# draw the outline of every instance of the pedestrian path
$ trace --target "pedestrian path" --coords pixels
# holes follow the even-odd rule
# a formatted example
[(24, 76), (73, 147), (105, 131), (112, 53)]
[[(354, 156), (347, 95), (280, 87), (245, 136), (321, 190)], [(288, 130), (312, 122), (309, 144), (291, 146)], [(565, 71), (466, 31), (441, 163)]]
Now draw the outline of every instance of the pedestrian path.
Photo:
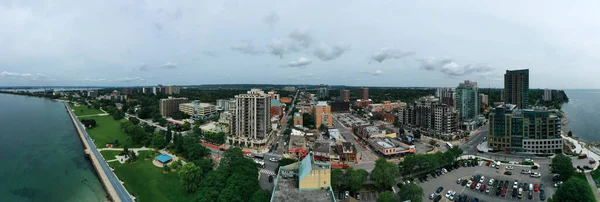
[(260, 171), (259, 172), (263, 174), (272, 175), (277, 175), (273, 172), (275, 171), (265, 170), (267, 169), (260, 169)]
[(77, 116), (79, 118), (89, 117), (102, 116), (106, 116), (110, 114), (104, 113), (101, 114), (93, 114), (89, 115)]
[(596, 199), (600, 199), (600, 194), (598, 188), (596, 188), (596, 185), (593, 178), (592, 177), (590, 173), (586, 173), (585, 175), (586, 175), (587, 180), (589, 184), (592, 189), (593, 192)]

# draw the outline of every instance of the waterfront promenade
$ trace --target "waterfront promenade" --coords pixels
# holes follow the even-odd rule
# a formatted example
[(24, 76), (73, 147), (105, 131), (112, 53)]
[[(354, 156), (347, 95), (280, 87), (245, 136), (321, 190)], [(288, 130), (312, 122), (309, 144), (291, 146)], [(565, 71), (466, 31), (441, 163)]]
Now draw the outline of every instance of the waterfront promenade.
[(68, 103), (64, 103), (65, 107), (68, 112), (71, 119), (84, 146), (84, 150), (89, 157), (91, 162), (96, 171), (98, 176), (111, 200), (115, 202), (133, 202), (132, 198), (108, 165), (103, 159), (99, 151), (87, 133), (84, 127), (74, 114)]

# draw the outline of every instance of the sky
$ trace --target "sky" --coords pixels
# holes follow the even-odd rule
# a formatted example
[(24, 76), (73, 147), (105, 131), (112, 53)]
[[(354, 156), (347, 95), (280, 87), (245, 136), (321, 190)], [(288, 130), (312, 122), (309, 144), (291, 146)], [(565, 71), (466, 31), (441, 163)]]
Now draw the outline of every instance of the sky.
[(600, 1), (480, 1), (476, 0), (454, 1), (404, 1), (392, 0), (370, 1), (267, 1), (259, 0), (219, 1), (187, 0), (175, 1), (154, 1), (132, 0), (128, 1), (34, 0), (0, 0), (0, 86), (45, 85), (136, 86), (144, 85), (255, 84), (319, 84), (365, 86), (434, 87), (453, 87), (465, 80), (477, 81), (480, 88), (503, 87), (503, 75), (506, 70), (530, 69), (530, 88), (570, 89), (575, 88), (600, 88), (600, 79), (587, 75), (600, 75), (600, 11)]

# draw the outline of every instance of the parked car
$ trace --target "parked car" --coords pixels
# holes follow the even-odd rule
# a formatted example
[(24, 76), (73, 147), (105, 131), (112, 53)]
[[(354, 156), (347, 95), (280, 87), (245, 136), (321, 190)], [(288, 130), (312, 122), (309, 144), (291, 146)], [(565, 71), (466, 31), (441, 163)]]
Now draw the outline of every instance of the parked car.
[(436, 196), (436, 194), (435, 193), (431, 193), (429, 197), (429, 199), (433, 200)]
[(445, 198), (449, 198), (452, 193), (452, 190), (448, 190), (445, 196), (447, 197)]
[(554, 183), (554, 187), (556, 188), (560, 186), (560, 185), (564, 183), (561, 181), (557, 181), (559, 182)]
[(479, 188), (480, 192), (484, 192), (486, 188), (486, 185), (484, 184), (483, 183), (480, 189)]
[(586, 170), (592, 170), (592, 167), (591, 167), (587, 165), (586, 164), (583, 168)]
[(439, 187), (436, 191), (436, 193), (441, 193), (443, 191), (443, 187)]
[(528, 199), (532, 199), (533, 197), (533, 191), (530, 190), (529, 192)]
[(439, 202), (442, 198), (442, 196), (441, 195), (437, 195), (434, 199), (433, 201), (435, 202)]
[(542, 190), (540, 190), (540, 200), (544, 201), (546, 199), (546, 195), (544, 191)]
[(593, 159), (590, 159), (589, 162), (589, 164), (593, 164), (597, 162)]
[(532, 173), (530, 176), (534, 178), (540, 178), (541, 176), (541, 174), (539, 173)]
[(511, 165), (505, 167), (507, 168), (505, 169), (509, 170), (513, 170), (513, 166), (509, 166)]
[(471, 189), (475, 189), (477, 185), (477, 183), (473, 183), (470, 187)]
[(469, 180), (466, 185), (467, 187), (471, 187), (473, 183), (473, 181)]
[(490, 166), (491, 162), (492, 161), (487, 161), (486, 166)]
[(539, 186), (539, 190), (542, 191), (544, 191), (544, 187), (543, 184), (540, 184)]
[(519, 184), (517, 180), (515, 180), (513, 184), (513, 189), (514, 189), (518, 188), (518, 184)]
[(491, 178), (488, 184), (490, 186), (492, 186), (494, 184), (494, 180), (495, 179)]
[(534, 185), (534, 190), (535, 192), (539, 191), (539, 185), (537, 184)]
[(485, 176), (481, 176), (480, 180), (479, 181), (480, 183), (484, 183), (485, 179)]
[(461, 179), (463, 178), (458, 178), (460, 179), (457, 179), (456, 183), (459, 184), (461, 184), (463, 180)]
[(467, 180), (463, 180), (461, 184), (462, 186), (466, 186), (468, 182)]
[(530, 174), (531, 172), (531, 170), (523, 169), (521, 172), (521, 174)]
[(510, 171), (506, 171), (505, 170), (504, 175), (512, 175), (512, 172)]

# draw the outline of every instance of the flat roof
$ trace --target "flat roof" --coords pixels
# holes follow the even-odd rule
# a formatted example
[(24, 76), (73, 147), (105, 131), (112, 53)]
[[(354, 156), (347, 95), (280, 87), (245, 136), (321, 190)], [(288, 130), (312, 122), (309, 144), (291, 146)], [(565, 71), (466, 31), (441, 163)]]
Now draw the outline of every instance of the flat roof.
[(380, 140), (381, 141), (377, 141), (377, 145), (378, 144), (383, 147), (386, 148), (392, 148), (394, 147), (390, 144), (384, 141)]
[(162, 163), (164, 163), (168, 162), (172, 160), (172, 157), (168, 155), (164, 154), (162, 154), (154, 158), (157, 160)]
[(333, 202), (333, 195), (329, 189), (319, 190), (299, 190), (298, 186), (299, 182), (297, 178), (284, 179), (280, 174), (277, 179), (277, 185), (274, 189), (273, 197), (271, 201), (274, 202)]

